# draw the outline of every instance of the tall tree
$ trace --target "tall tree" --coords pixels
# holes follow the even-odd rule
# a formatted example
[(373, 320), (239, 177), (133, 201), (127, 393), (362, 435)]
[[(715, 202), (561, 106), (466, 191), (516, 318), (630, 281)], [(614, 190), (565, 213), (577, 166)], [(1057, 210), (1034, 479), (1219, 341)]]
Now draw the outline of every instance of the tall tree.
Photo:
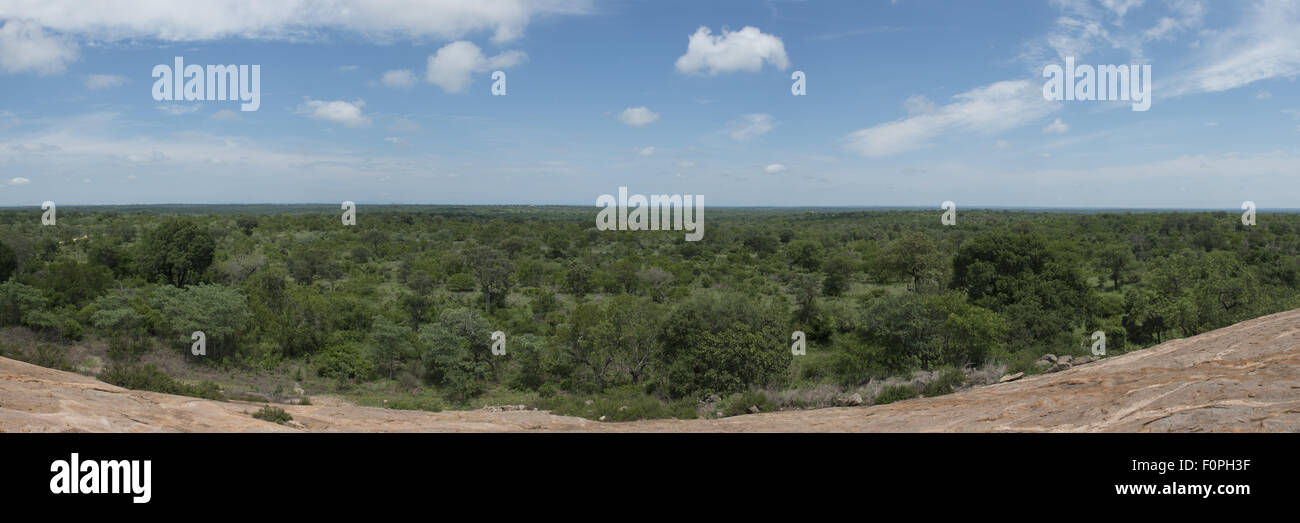
[(203, 273), (212, 263), (215, 249), (215, 241), (212, 236), (200, 223), (193, 220), (180, 218), (171, 218), (147, 233), (140, 244), (137, 258), (143, 275), (151, 279), (159, 278), (176, 287), (183, 287), (200, 281)]

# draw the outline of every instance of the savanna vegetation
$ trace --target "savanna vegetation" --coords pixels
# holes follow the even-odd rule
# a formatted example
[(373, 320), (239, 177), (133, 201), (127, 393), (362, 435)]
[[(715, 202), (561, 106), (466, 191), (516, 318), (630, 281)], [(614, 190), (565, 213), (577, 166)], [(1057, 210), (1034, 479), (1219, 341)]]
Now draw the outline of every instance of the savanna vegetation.
[[(430, 410), (513, 403), (608, 420), (725, 415), (834, 404), (852, 392), (878, 404), (990, 382), (1006, 372), (1039, 372), (1034, 362), (1045, 353), (1087, 355), (1092, 331), (1104, 331), (1110, 355), (1300, 306), (1300, 214), (1265, 214), (1251, 227), (1231, 213), (1073, 213), (966, 210), (956, 226), (941, 226), (938, 211), (708, 209), (704, 240), (687, 243), (681, 231), (596, 231), (593, 209), (562, 207), (361, 207), (355, 226), (343, 226), (334, 207), (316, 206), (60, 208), (56, 226), (41, 226), (39, 210), (0, 211), (0, 354), (54, 367), (79, 370), (125, 386), (220, 399), (295, 401), (323, 393), (363, 404)], [(791, 355), (793, 331), (807, 333), (807, 355)], [(193, 331), (205, 333), (207, 355), (190, 355)], [(505, 355), (492, 354), (492, 332), (506, 332)]]

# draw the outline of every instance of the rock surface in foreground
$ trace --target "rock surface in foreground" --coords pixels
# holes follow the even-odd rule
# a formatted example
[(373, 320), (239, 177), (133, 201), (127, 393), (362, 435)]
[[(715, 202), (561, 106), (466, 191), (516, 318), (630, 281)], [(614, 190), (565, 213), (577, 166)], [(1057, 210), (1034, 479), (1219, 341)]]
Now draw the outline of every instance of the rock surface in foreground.
[(222, 402), (123, 389), (83, 376), (0, 358), (0, 432), (143, 432), (166, 431), (223, 432), (294, 431), (397, 432), (436, 431), (767, 431), (771, 432), (840, 431), (1120, 432), (1231, 431), (1300, 432), (1300, 309), (1255, 319), (1194, 337), (1168, 342), (1151, 348), (1062, 370), (933, 398), (925, 398), (872, 407), (849, 407), (764, 413), (709, 420), (657, 420), (623, 423), (604, 423), (538, 411), (486, 409), (435, 413), (352, 406), (282, 405), (295, 422), (291, 427), (251, 418), (261, 404)]

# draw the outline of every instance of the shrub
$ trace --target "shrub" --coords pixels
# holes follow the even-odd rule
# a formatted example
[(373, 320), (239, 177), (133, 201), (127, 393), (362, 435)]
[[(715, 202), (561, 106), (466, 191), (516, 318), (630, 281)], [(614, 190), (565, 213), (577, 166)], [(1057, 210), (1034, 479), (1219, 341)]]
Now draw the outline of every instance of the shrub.
[(279, 424), (283, 424), (292, 420), (292, 416), (281, 408), (267, 405), (252, 414), (252, 417), (263, 420), (273, 422)]
[(778, 405), (770, 400), (767, 395), (759, 391), (747, 391), (747, 392), (735, 394), (725, 399), (719, 406), (723, 416), (734, 416), (747, 414), (751, 413), (749, 409), (757, 406), (760, 412), (772, 412), (780, 409)]
[(631, 421), (645, 419), (692, 419), (698, 417), (694, 402), (686, 399), (666, 402), (646, 393), (635, 387), (617, 387), (595, 395), (566, 395), (539, 399), (534, 406), (540, 409), (548, 410), (558, 414), (578, 416), (590, 419), (599, 419), (603, 416), (606, 421)]
[(943, 395), (952, 393), (956, 388), (964, 384), (967, 378), (963, 371), (953, 368), (945, 370), (934, 380), (924, 385), (922, 393), (927, 397)]
[(115, 363), (98, 376), (101, 381), (122, 387), (135, 390), (142, 390), (170, 394), (178, 394), (181, 387), (179, 383), (152, 364), (132, 365)]
[(102, 381), (129, 389), (188, 396), (221, 401), (225, 399), (218, 385), (210, 381), (204, 381), (196, 385), (190, 385), (180, 382), (169, 376), (152, 364), (130, 365), (116, 362), (97, 377)]
[(372, 375), (374, 368), (372, 362), (365, 355), (360, 348), (353, 344), (340, 344), (327, 346), (312, 358), (319, 376), (351, 380), (364, 380)]
[(469, 292), (475, 290), (476, 286), (476, 282), (471, 275), (463, 273), (458, 273), (449, 277), (446, 284), (449, 291), (458, 292)]
[(875, 405), (882, 405), (898, 401), (914, 398), (918, 396), (916, 388), (911, 385), (888, 385), (881, 389), (875, 398)]

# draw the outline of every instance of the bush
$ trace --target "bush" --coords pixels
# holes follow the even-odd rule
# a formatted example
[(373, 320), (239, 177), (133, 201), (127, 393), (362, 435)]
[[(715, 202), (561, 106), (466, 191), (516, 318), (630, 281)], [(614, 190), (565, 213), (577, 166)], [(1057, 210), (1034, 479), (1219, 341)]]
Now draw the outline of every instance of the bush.
[(327, 346), (317, 354), (312, 357), (316, 366), (318, 376), (352, 380), (364, 380), (371, 376), (374, 370), (373, 364), (355, 344), (339, 344)]
[(446, 284), (449, 291), (458, 292), (469, 292), (476, 289), (476, 283), (474, 279), (471, 275), (463, 273), (458, 273), (449, 277)]
[(152, 364), (132, 365), (115, 363), (98, 376), (100, 380), (113, 385), (135, 390), (143, 390), (168, 394), (178, 394), (181, 387), (179, 383)]
[(778, 405), (770, 400), (767, 395), (759, 391), (749, 391), (747, 392), (735, 394), (723, 400), (719, 408), (724, 416), (733, 416), (750, 414), (750, 407), (758, 407), (760, 412), (772, 412), (780, 409)]
[(967, 378), (964, 372), (960, 370), (951, 368), (945, 370), (934, 380), (926, 384), (923, 388), (922, 394), (928, 397), (949, 394), (953, 392), (955, 388), (964, 384)]
[(632, 421), (644, 419), (694, 419), (698, 416), (693, 400), (681, 400), (666, 402), (645, 393), (635, 387), (620, 387), (607, 390), (605, 393), (593, 395), (567, 395), (539, 399), (534, 406), (540, 409), (552, 411), (557, 414), (577, 416), (597, 420), (604, 416), (606, 421)]
[(10, 355), (16, 359), (38, 366), (60, 370), (69, 371), (73, 370), (72, 363), (67, 359), (64, 348), (51, 343), (37, 343), (28, 351), (24, 351), (20, 347), (13, 351), (9, 351)]
[(878, 405), (882, 405), (898, 401), (915, 398), (919, 395), (915, 387), (911, 385), (888, 385), (881, 389), (875, 398), (874, 404)]
[(292, 420), (292, 416), (281, 408), (267, 405), (252, 414), (252, 417), (263, 420), (273, 422), (279, 424), (283, 424)]
[(218, 385), (210, 381), (204, 381), (197, 385), (189, 385), (178, 381), (164, 373), (153, 364), (129, 365), (118, 362), (114, 364), (98, 376), (101, 381), (129, 389), (188, 396), (221, 401), (225, 399)]

